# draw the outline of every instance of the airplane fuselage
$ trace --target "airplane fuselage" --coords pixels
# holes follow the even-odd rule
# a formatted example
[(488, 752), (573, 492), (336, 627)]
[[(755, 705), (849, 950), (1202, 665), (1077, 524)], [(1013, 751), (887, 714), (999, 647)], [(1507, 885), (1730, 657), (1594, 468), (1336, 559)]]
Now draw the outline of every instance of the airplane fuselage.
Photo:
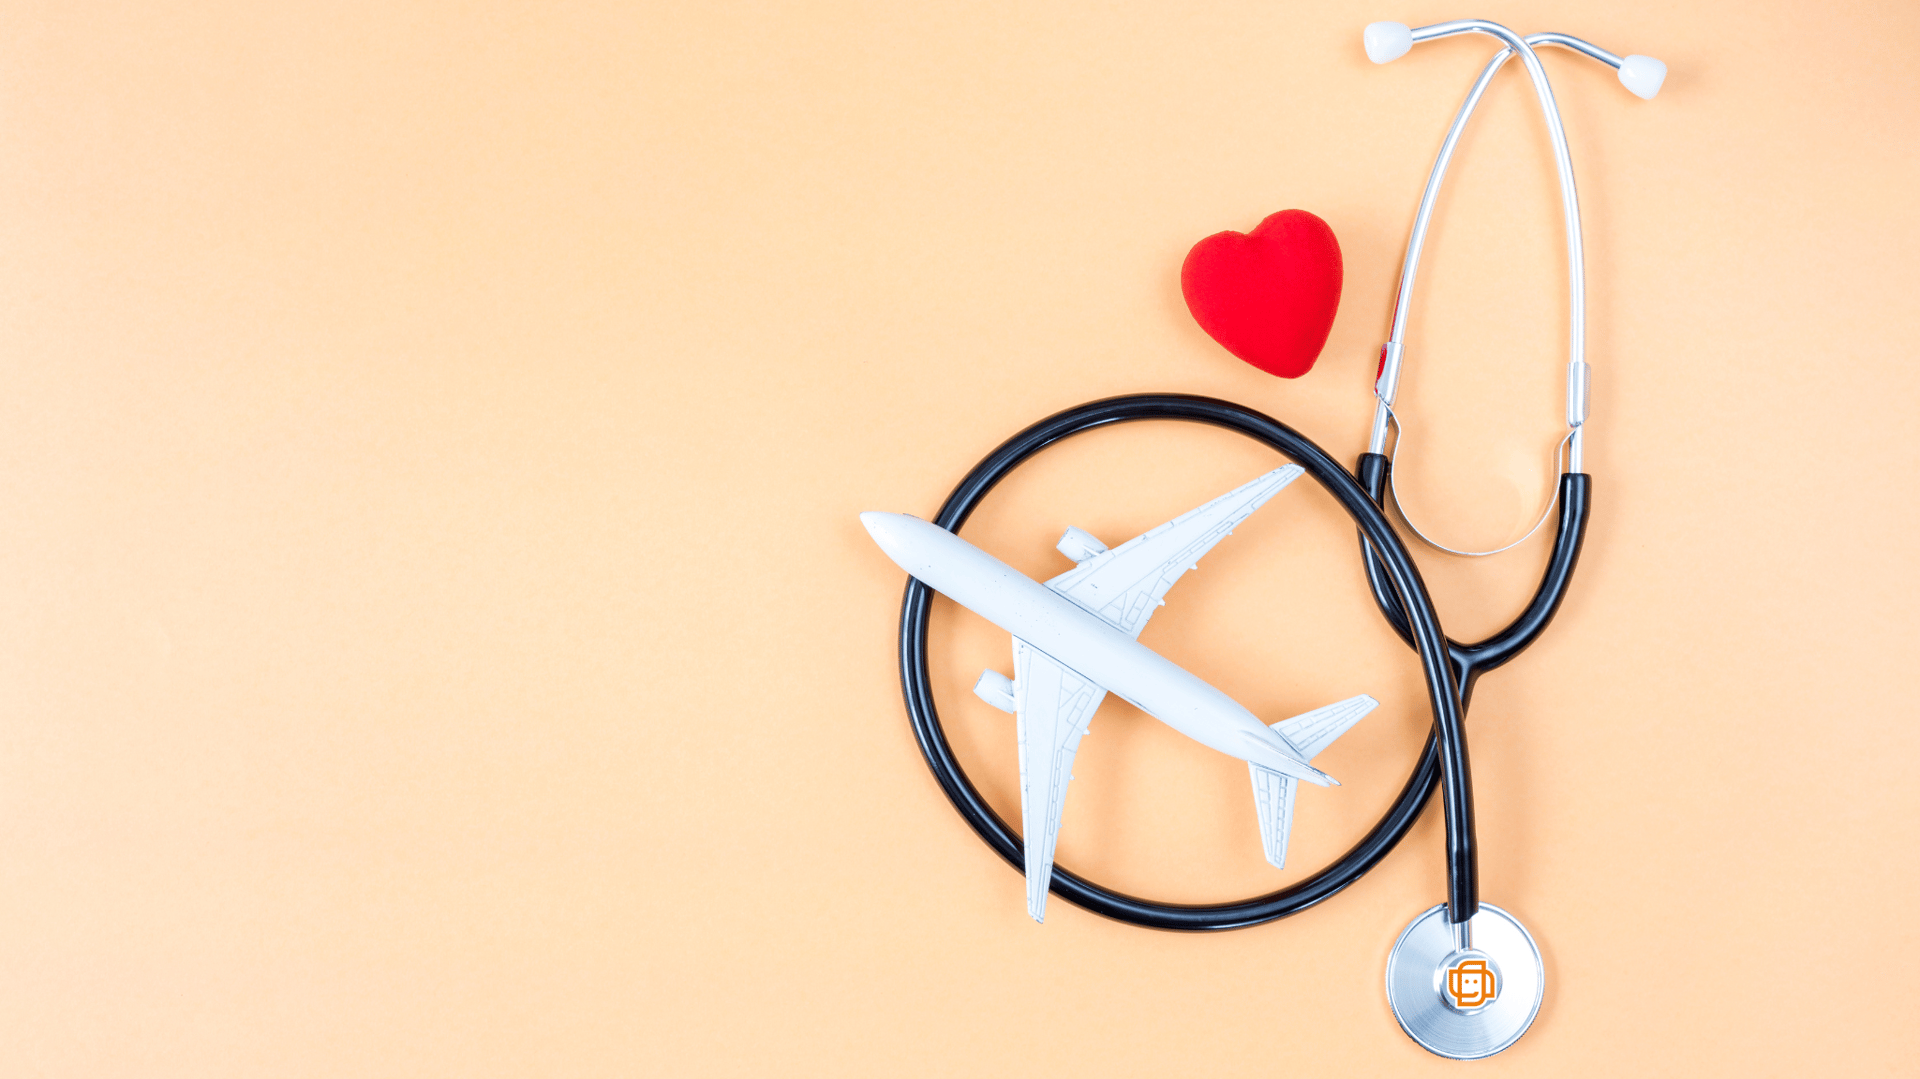
[(1098, 617), (954, 534), (927, 521), (901, 514), (863, 513), (862, 521), (888, 556), (912, 576), (1087, 679), (1198, 742), (1233, 757), (1325, 786), (1329, 779), (1306, 763), (1284, 738), (1227, 695)]

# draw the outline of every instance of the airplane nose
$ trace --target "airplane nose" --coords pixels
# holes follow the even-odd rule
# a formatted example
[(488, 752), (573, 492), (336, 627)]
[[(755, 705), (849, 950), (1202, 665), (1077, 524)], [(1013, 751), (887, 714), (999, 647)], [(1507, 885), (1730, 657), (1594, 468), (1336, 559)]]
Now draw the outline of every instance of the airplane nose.
[(871, 511), (859, 514), (862, 524), (888, 558), (911, 575), (925, 579), (924, 575), (934, 563), (930, 560), (927, 548), (930, 533), (945, 534), (942, 530), (911, 515)]
[(902, 526), (907, 519), (904, 515), (877, 511), (870, 511), (859, 514), (861, 522), (876, 543), (897, 561), (908, 536)]
[(859, 515), (860, 521), (873, 539), (884, 547), (888, 539), (893, 533), (890, 520), (893, 514), (876, 511), (866, 511)]

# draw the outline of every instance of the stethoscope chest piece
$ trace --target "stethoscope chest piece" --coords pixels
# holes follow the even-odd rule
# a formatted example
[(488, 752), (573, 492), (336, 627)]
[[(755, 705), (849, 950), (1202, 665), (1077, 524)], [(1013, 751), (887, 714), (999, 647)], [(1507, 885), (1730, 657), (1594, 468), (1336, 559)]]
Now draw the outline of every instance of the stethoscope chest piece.
[(1544, 968), (1539, 950), (1525, 928), (1503, 909), (1482, 902), (1476, 915), (1461, 926), (1448, 922), (1446, 904), (1437, 905), (1418, 916), (1398, 938), (1387, 960), (1386, 987), (1389, 1003), (1400, 1026), (1415, 1042), (1436, 1055), (1459, 1060), (1479, 1059), (1501, 1052), (1525, 1033), (1539, 1012), (1544, 990)]

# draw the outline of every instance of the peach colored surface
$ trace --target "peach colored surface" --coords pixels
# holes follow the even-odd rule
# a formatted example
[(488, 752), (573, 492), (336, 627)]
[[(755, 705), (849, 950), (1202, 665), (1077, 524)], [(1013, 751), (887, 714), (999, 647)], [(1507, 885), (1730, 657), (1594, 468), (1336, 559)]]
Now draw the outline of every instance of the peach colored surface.
[[(1524, 3), (1481, 9), (1377, 4), (16, 4), (0, 15), (0, 484), (0, 1074), (24, 1076), (1066, 1076), (1887, 1074), (1919, 1061), (1915, 540), (1920, 9), (1909, 3)], [(1355, 888), (1297, 919), (1218, 936), (1155, 934), (1054, 901), (1044, 928), (1027, 921), (1020, 882), (953, 814), (914, 750), (897, 692), (892, 640), (902, 579), (855, 523), (869, 507), (929, 514), (972, 461), (1019, 426), (1088, 397), (1153, 389), (1214, 394), (1274, 412), (1349, 461), (1363, 448), (1370, 379), (1406, 227), (1443, 127), (1492, 45), (1447, 41), (1375, 69), (1359, 47), (1364, 23), (1472, 15), (1662, 56), (1673, 71), (1659, 100), (1634, 100), (1598, 65), (1551, 53), (1588, 217), (1596, 504), (1583, 570), (1558, 621), (1531, 654), (1484, 679), (1470, 718), (1488, 899), (1518, 913), (1544, 946), (1550, 989), (1533, 1032), (1496, 1060), (1464, 1067), (1429, 1058), (1394, 1027), (1380, 983), (1393, 936), (1444, 891), (1436, 814)], [(1365, 601), (1347, 522), (1305, 484), (1275, 502), (1182, 583), (1144, 638), (1270, 718), (1364, 690), (1385, 704), (1322, 760), (1347, 786), (1302, 794), (1292, 869), (1263, 865), (1243, 769), (1110, 702), (1082, 753), (1059, 849), (1063, 865), (1160, 899), (1232, 898), (1295, 880), (1361, 834), (1398, 787), (1425, 727), (1417, 668)], [(1445, 538), (1490, 545), (1522, 529), (1542, 496), (1559, 411), (1565, 304), (1553, 174), (1525, 82), (1512, 70), (1491, 91), (1435, 230), (1405, 385), (1408, 503)], [(1227, 434), (1162, 425), (1104, 432), (1051, 451), (991, 499), (967, 534), (1030, 572), (1057, 571), (1051, 541), (1070, 523), (1119, 540), (1275, 463)], [(1325, 217), (1346, 247), (1347, 295), (1319, 369), (1281, 384), (1225, 356), (1183, 311), (1177, 267), (1194, 240), (1295, 205)], [(937, 678), (956, 744), (996, 806), (1017, 809), (1013, 724), (965, 694), (980, 665), (1005, 666), (1005, 636), (945, 604), (935, 614)], [(1544, 557), (1539, 545), (1485, 564), (1420, 555), (1449, 630), (1470, 638), (1506, 618)]]

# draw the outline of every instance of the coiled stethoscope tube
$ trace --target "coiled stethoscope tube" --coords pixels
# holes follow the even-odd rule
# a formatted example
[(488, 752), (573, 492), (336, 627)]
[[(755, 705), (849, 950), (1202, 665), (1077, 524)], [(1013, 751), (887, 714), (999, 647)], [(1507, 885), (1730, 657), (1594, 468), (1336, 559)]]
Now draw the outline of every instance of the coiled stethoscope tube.
[[(1395, 59), (1415, 42), (1471, 32), (1495, 36), (1506, 46), (1484, 68), (1447, 132), (1421, 201), (1405, 256), (1391, 331), (1375, 386), (1377, 405), (1368, 451), (1359, 458), (1357, 480), (1305, 437), (1268, 416), (1227, 402), (1183, 395), (1142, 395), (1095, 402), (1048, 417), (1011, 438), (975, 466), (950, 495), (933, 522), (956, 532), (987, 493), (1021, 463), (1057, 440), (1114, 423), (1151, 419), (1185, 420), (1223, 427), (1263, 442), (1299, 463), (1344, 507), (1359, 528), (1365, 570), (1375, 602), (1396, 632), (1420, 653), (1435, 727), (1402, 791), (1376, 826), (1339, 860), (1290, 888), (1238, 902), (1195, 905), (1161, 903), (1117, 893), (1056, 866), (1051, 889), (1073, 903), (1109, 917), (1158, 929), (1213, 930), (1251, 926), (1299, 912), (1335, 894), (1370, 869), (1402, 838), (1440, 782), (1446, 817), (1449, 922), (1463, 926), (1478, 909), (1477, 863), (1465, 738), (1459, 722), (1479, 675), (1512, 659), (1539, 636), (1563, 600), (1581, 549), (1590, 510), (1591, 478), (1580, 471), (1581, 429), (1587, 414), (1587, 369), (1584, 360), (1584, 277), (1578, 206), (1565, 136), (1545, 73), (1531, 45), (1558, 45), (1620, 68), (1622, 81), (1644, 98), (1656, 93), (1665, 67), (1645, 57), (1622, 58), (1564, 34), (1519, 35), (1485, 20), (1461, 20), (1412, 30), (1390, 23), (1368, 29), (1368, 52), (1378, 63)], [(1481, 642), (1466, 645), (1444, 636), (1417, 570), (1382, 511), (1393, 473), (1386, 446), (1414, 280), (1438, 191), (1461, 133), (1495, 72), (1515, 53), (1521, 56), (1540, 100), (1554, 149), (1565, 211), (1570, 277), (1570, 359), (1568, 371), (1569, 456), (1555, 498), (1561, 508), (1552, 551), (1532, 599), (1506, 627)], [(931, 590), (910, 577), (903, 600), (899, 645), (903, 692), (912, 728), (927, 763), (954, 806), (989, 846), (1018, 869), (1024, 867), (1021, 840), (983, 800), (952, 754), (933, 702), (926, 654)], [(1387, 31), (1386, 44), (1376, 53), (1376, 28)]]
[[(1478, 676), (1508, 661), (1535, 641), (1562, 604), (1583, 544), (1590, 508), (1591, 478), (1582, 471), (1583, 430), (1588, 414), (1582, 238), (1569, 151), (1556, 103), (1533, 45), (1557, 45), (1607, 63), (1634, 94), (1651, 99), (1664, 81), (1665, 65), (1647, 56), (1620, 57), (1566, 34), (1548, 33), (1524, 37), (1486, 20), (1461, 20), (1413, 30), (1399, 23), (1376, 23), (1365, 29), (1366, 52), (1377, 63), (1390, 62), (1421, 41), (1467, 33), (1488, 34), (1504, 43), (1474, 83), (1447, 133), (1423, 194), (1405, 255), (1389, 339), (1381, 349), (1369, 446), (1351, 475), (1304, 435), (1258, 412), (1220, 400), (1182, 395), (1112, 397), (1058, 413), (1013, 436), (974, 467), (949, 496), (932, 523), (956, 533), (987, 493), (1022, 463), (1056, 441), (1111, 424), (1153, 419), (1201, 422), (1234, 431), (1274, 448), (1303, 468), (1345, 509), (1358, 527), (1363, 565), (1375, 603), (1395, 631), (1419, 654), (1434, 725), (1412, 773), (1382, 819), (1340, 859), (1289, 888), (1238, 902), (1187, 905), (1156, 902), (1111, 891), (1056, 865), (1050, 890), (1097, 914), (1152, 928), (1213, 931), (1254, 925), (1303, 911), (1350, 885), (1385, 856), (1413, 825), (1437, 783), (1443, 791), (1448, 901), (1417, 916), (1394, 943), (1386, 963), (1386, 993), (1395, 1018), (1410, 1037), (1433, 1053), (1460, 1060), (1498, 1054), (1522, 1035), (1538, 1015), (1546, 975), (1539, 948), (1517, 918), (1489, 903), (1480, 930), (1476, 842), (1463, 716)], [(1418, 264), (1439, 190), (1464, 127), (1500, 66), (1519, 54), (1533, 84), (1552, 141), (1565, 215), (1570, 297), (1565, 454), (1555, 495), (1526, 539), (1560, 506), (1553, 548), (1533, 596), (1506, 628), (1475, 644), (1446, 638), (1416, 566), (1383, 512), (1394, 474), (1385, 442), (1404, 356), (1404, 339)], [(929, 767), (963, 819), (1016, 870), (1024, 870), (1022, 841), (982, 798), (952, 754), (933, 700), (926, 652), (932, 590), (910, 576), (903, 599), (899, 640), (902, 687), (912, 729)]]
[[(1155, 902), (1106, 889), (1059, 866), (1055, 870), (1051, 890), (1079, 906), (1117, 920), (1160, 929), (1219, 930), (1256, 925), (1305, 910), (1345, 888), (1383, 858), (1414, 823), (1436, 785), (1442, 786), (1446, 825), (1449, 912), (1455, 922), (1470, 918), (1478, 908), (1477, 862), (1467, 757), (1454, 659), (1418, 570), (1377, 502), (1356, 479), (1312, 441), (1271, 417), (1228, 402), (1197, 396), (1149, 394), (1100, 400), (1047, 417), (1006, 441), (972, 469), (947, 498), (932, 523), (957, 532), (988, 492), (1023, 462), (1060, 439), (1117, 423), (1144, 420), (1177, 420), (1221, 426), (1268, 445), (1304, 468), (1353, 518), (1387, 588), (1394, 594), (1405, 635), (1421, 657), (1435, 727), (1405, 785), (1381, 821), (1336, 862), (1287, 889), (1237, 902), (1193, 905)], [(939, 721), (928, 668), (927, 641), (932, 591), (910, 578), (903, 598), (899, 642), (903, 694), (914, 734), (928, 765), (956, 809), (990, 847), (1018, 869), (1024, 865), (1021, 839), (981, 797), (955, 758)]]

